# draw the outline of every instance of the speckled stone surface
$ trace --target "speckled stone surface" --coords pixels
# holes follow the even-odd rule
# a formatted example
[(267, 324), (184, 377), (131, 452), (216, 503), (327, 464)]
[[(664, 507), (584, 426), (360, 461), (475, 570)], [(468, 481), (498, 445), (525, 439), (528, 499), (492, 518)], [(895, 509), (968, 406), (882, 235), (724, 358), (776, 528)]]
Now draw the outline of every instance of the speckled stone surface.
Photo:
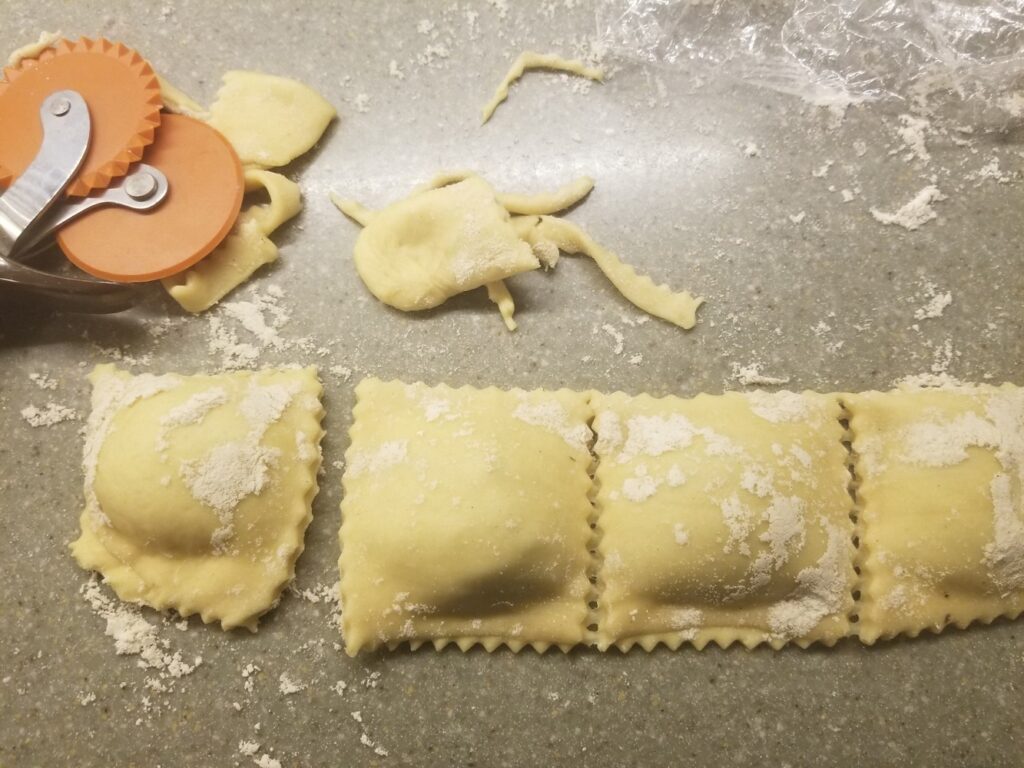
[[(286, 171), (302, 185), (307, 207), (280, 235), (281, 261), (250, 285), (260, 293), (279, 285), (290, 320), (279, 332), (287, 348), (263, 350), (259, 361), (321, 364), (326, 388), (325, 472), (296, 581), (301, 590), (335, 583), (340, 472), (356, 379), (365, 375), (461, 384), (586, 388), (683, 394), (739, 388), (734, 371), (754, 364), (798, 389), (880, 389), (909, 374), (944, 370), (963, 379), (1023, 382), (1022, 128), (958, 134), (937, 114), (926, 137), (931, 161), (910, 161), (896, 130), (905, 105), (888, 103), (849, 109), (844, 118), (789, 97), (691, 72), (621, 65), (607, 83), (584, 92), (559, 76), (529, 75), (483, 129), (478, 114), (513, 56), (525, 48), (569, 52), (595, 30), (593, 8), (516, 4), (502, 18), (496, 5), (474, 1), (453, 8), (438, 3), (0, 3), (0, 48), (9, 51), (45, 29), (117, 38), (143, 51), (158, 71), (206, 104), (229, 68), (255, 68), (308, 81), (342, 113), (319, 147)], [(282, 766), (753, 765), (1020, 765), (1024, 664), (1020, 625), (1008, 623), (864, 648), (851, 641), (832, 649), (629, 653), (396, 652), (350, 659), (337, 650), (330, 606), (288, 593), (256, 634), (222, 632), (191, 619), (186, 632), (146, 612), (172, 650), (204, 663), (167, 693), (149, 689), (136, 657), (119, 655), (79, 590), (86, 578), (68, 555), (81, 502), (80, 420), (31, 429), (19, 411), (53, 401), (87, 413), (86, 371), (97, 362), (126, 357), (134, 370), (216, 370), (223, 362), (208, 346), (211, 315), (190, 318), (154, 289), (137, 309), (121, 317), (74, 318), (0, 304), (0, 564), (0, 766), (246, 766), (276, 758)], [(555, 272), (513, 279), (520, 330), (509, 335), (481, 290), (415, 318), (389, 310), (367, 296), (350, 263), (357, 228), (331, 207), (329, 189), (381, 206), (443, 168), (477, 168), (502, 190), (548, 190), (583, 172), (598, 180), (593, 194), (569, 215), (597, 239), (655, 277), (707, 297), (698, 328), (689, 333), (643, 316), (616, 295), (590, 262), (566, 257)], [(948, 198), (935, 204), (938, 217), (914, 233), (875, 222), (868, 209), (895, 210), (933, 180)], [(953, 298), (939, 318), (915, 318), (936, 292)], [(1007, 183), (977, 174), (995, 156)], [(281, 674), (307, 687), (286, 697), (278, 688)], [(58, 388), (41, 390), (28, 374), (52, 376)], [(259, 666), (248, 691), (241, 671), (250, 663)], [(235, 321), (223, 318), (242, 341), (254, 341)], [(153, 334), (154, 322), (172, 318), (165, 335)], [(252, 756), (239, 752), (242, 740), (260, 744)]]

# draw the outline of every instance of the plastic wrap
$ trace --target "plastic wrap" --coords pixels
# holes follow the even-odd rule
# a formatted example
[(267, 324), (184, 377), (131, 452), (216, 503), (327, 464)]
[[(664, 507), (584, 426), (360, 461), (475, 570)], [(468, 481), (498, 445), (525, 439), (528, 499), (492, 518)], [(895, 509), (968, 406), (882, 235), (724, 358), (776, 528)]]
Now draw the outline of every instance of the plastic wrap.
[(598, 31), (606, 47), (618, 57), (672, 66), (707, 66), (724, 75), (800, 96), (816, 103), (839, 104), (887, 98), (911, 99), (939, 91), (953, 93), (973, 107), (1000, 109), (1019, 118), (1024, 110), (1024, 0), (779, 0), (775, 2), (731, 0), (602, 0), (598, 10)]

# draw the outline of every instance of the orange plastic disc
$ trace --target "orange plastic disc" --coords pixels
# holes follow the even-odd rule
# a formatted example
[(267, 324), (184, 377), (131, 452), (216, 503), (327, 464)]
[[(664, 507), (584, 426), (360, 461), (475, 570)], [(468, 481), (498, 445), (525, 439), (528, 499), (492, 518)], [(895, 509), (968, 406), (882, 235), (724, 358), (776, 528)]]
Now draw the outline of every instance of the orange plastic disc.
[(137, 52), (117, 43), (82, 38), (74, 42), (61, 40), (34, 59), (24, 59), (17, 66), (5, 68), (0, 83), (0, 184), (5, 175), (15, 177), (21, 174), (38, 153), (43, 138), (39, 110), (44, 99), (56, 90), (71, 89), (80, 93), (88, 105), (91, 121), (90, 144), (79, 173), (66, 189), (69, 196), (85, 196), (92, 190), (108, 186), (112, 178), (123, 176), (131, 163), (141, 158), (145, 147), (153, 142), (156, 129), (160, 125), (162, 101), (158, 81), (151, 67)]
[(185, 270), (211, 252), (229, 233), (240, 211), (244, 190), (243, 171), (238, 157), (229, 143), (217, 130), (198, 120), (180, 115), (166, 114), (156, 141), (146, 152), (145, 161), (163, 172), (168, 180), (168, 194), (160, 204), (148, 211), (135, 211), (122, 208), (97, 208), (58, 230), (57, 240), (64, 254), (80, 268), (98, 277), (123, 282), (140, 282), (159, 279)]

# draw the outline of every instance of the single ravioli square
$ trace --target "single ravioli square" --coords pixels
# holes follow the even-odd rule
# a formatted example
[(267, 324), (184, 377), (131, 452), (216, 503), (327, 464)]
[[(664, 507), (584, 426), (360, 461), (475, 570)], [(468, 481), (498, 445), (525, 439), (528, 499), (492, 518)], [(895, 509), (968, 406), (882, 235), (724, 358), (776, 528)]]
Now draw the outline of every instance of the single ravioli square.
[(625, 651), (638, 643), (648, 651), (661, 641), (673, 649), (687, 641), (700, 648), (712, 641), (724, 646), (736, 640), (749, 647), (766, 642), (777, 648), (791, 641), (803, 646), (816, 642), (831, 644), (849, 633), (854, 584), (850, 481), (838, 399), (829, 395), (756, 392), (682, 398), (595, 394), (596, 471), (600, 566), (597, 644), (603, 650), (614, 645)]
[(99, 571), (121, 599), (187, 615), (199, 613), (204, 622), (219, 621), (224, 629), (244, 626), (255, 631), (259, 617), (276, 604), (303, 549), (321, 458), (321, 386), (314, 369), (278, 369), (210, 375), (135, 375), (102, 364), (92, 371), (92, 407), (85, 443), (85, 508), (80, 519), (81, 537), (72, 544), (73, 555), (82, 568)]
[(915, 636), (925, 629), (937, 632), (950, 624), (963, 628), (975, 620), (989, 622), (999, 616), (1017, 617), (1024, 608), (1024, 475), (1024, 390), (1005, 386), (871, 392), (843, 397), (850, 411), (859, 487), (860, 568), (862, 577), (859, 636), (866, 643), (903, 634)]
[(453, 641), (464, 650), (479, 642), (489, 651), (504, 643), (516, 652), (528, 643), (541, 652), (554, 644), (566, 649), (584, 640), (588, 614), (590, 552), (590, 411), (586, 395), (563, 390), (555, 392), (437, 387), (367, 379), (359, 384), (343, 485), (340, 569), (343, 631), (347, 653), (408, 642), (414, 648), (431, 641), (438, 650)]

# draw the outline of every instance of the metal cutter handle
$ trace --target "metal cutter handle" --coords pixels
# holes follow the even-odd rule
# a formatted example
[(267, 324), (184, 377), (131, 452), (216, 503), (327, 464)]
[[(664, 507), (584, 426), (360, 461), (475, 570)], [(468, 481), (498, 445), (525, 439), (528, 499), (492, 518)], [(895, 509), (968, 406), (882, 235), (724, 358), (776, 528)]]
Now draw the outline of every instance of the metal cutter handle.
[(71, 90), (56, 91), (44, 100), (40, 112), (43, 130), (43, 140), (40, 150), (29, 166), (0, 198), (0, 287), (11, 288), (49, 300), (57, 301), (62, 307), (76, 311), (104, 313), (121, 311), (132, 305), (132, 291), (128, 286), (94, 279), (55, 275), (20, 264), (11, 258), (24, 238), (29, 237), (81, 166), (89, 144), (91, 124), (87, 105), (81, 95)]

